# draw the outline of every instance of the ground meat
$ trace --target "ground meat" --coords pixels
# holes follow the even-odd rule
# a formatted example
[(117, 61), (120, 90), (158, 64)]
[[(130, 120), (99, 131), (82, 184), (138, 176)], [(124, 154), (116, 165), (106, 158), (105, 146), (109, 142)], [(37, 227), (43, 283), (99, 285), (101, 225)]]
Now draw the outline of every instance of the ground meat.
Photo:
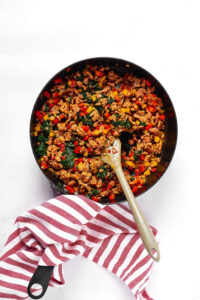
[(116, 196), (123, 192), (113, 169), (101, 160), (101, 155), (105, 147), (114, 142), (115, 138), (120, 138), (122, 134), (128, 134), (122, 149), (121, 161), (123, 170), (134, 194), (139, 192), (152, 172), (156, 172), (160, 159), (165, 137), (165, 114), (161, 97), (157, 96), (154, 86), (147, 79), (137, 77), (131, 73), (127, 73), (122, 76), (108, 67), (88, 65), (83, 70), (79, 70), (72, 74), (66, 72), (64, 77), (55, 79), (49, 91), (44, 91), (42, 95), (45, 100), (40, 110), (36, 112), (36, 124), (32, 134), (37, 139), (37, 151), (41, 168), (53, 173), (58, 179), (63, 190), (68, 193), (84, 194), (96, 201), (100, 201), (107, 197), (113, 202)]

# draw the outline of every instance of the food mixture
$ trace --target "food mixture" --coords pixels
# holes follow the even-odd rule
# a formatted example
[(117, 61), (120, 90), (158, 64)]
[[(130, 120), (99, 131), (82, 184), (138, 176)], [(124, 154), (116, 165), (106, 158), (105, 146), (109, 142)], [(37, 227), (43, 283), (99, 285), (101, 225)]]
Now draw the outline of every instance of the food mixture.
[(101, 153), (108, 143), (112, 144), (115, 138), (120, 138), (124, 137), (126, 142), (122, 141), (122, 168), (133, 192), (137, 194), (144, 185), (151, 173), (157, 171), (157, 166), (160, 160), (164, 139), (165, 113), (163, 108), (162, 99), (155, 94), (151, 82), (143, 78), (139, 78), (130, 73), (121, 76), (108, 67), (87, 65), (84, 70), (71, 74), (69, 67), (66, 71), (66, 76), (56, 78), (51, 89), (44, 91), (41, 97), (46, 100), (40, 110), (36, 111), (36, 118), (37, 122), (33, 134), (37, 140), (38, 145), (36, 150), (39, 157), (39, 162), (42, 169), (47, 169), (59, 179), (58, 185), (69, 194), (82, 194), (96, 201), (103, 201), (104, 197), (109, 198), (110, 202), (115, 202), (116, 195), (121, 194), (122, 190), (114, 171), (110, 166), (101, 160)]

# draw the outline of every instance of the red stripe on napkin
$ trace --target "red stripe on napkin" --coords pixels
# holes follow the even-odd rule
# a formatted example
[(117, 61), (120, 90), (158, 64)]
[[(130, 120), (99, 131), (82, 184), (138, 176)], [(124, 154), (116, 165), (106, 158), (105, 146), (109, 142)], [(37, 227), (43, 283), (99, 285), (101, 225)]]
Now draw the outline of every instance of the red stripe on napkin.
[[(80, 255), (102, 266), (118, 276), (131, 290), (137, 300), (141, 299), (152, 300), (146, 291), (146, 286), (148, 282), (153, 262), (143, 245), (130, 210), (127, 203), (108, 205), (104, 205), (94, 202), (83, 196), (67, 196), (63, 195), (50, 200), (38, 207), (25, 213), (18, 217), (15, 223), (13, 232), (9, 237), (3, 251), (0, 261), (0, 298), (9, 299), (25, 299), (28, 297), (27, 292), (27, 286), (32, 276), (38, 265), (51, 265), (55, 266), (50, 282), (50, 286), (58, 286), (64, 284), (63, 271), (62, 264), (78, 255)], [(156, 228), (152, 228), (154, 235), (157, 236)]]

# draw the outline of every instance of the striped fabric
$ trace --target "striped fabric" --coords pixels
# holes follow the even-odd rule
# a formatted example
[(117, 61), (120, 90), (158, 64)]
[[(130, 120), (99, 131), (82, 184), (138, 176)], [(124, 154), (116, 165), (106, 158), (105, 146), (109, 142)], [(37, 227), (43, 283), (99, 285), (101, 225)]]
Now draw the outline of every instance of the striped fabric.
[[(83, 196), (67, 196), (59, 196), (48, 201), (40, 206), (25, 213), (18, 217), (15, 223), (13, 232), (9, 237), (3, 251), (0, 261), (0, 298), (7, 299), (25, 299), (28, 297), (27, 292), (27, 286), (32, 276), (38, 265), (42, 265), (55, 266), (49, 285), (54, 287), (64, 284), (62, 263), (80, 255), (104, 267), (122, 279), (128, 286), (137, 300), (145, 299), (152, 300), (148, 295), (146, 291), (146, 287), (150, 274), (153, 262), (143, 245), (132, 216), (127, 203), (110, 205), (103, 205), (90, 200)], [(158, 235), (156, 229), (152, 228), (154, 235)]]

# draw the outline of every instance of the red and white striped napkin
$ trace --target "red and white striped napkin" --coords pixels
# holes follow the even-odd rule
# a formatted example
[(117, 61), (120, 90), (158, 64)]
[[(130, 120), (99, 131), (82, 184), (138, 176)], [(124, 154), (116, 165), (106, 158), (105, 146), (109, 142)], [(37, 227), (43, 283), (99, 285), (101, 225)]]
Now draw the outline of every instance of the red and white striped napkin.
[[(151, 300), (146, 291), (146, 286), (148, 282), (153, 262), (143, 245), (127, 203), (108, 205), (103, 205), (95, 202), (83, 196), (64, 195), (51, 199), (40, 206), (25, 213), (18, 217), (15, 223), (13, 231), (9, 237), (0, 259), (0, 298), (9, 299), (25, 299), (28, 297), (27, 288), (29, 282), (38, 265), (49, 266), (55, 266), (50, 282), (50, 286), (54, 287), (64, 284), (63, 271), (63, 263), (79, 255), (80, 255), (102, 266), (115, 274), (123, 280), (128, 286), (137, 300), (146, 299)], [(153, 232), (156, 237), (157, 234), (156, 229), (152, 227)]]

